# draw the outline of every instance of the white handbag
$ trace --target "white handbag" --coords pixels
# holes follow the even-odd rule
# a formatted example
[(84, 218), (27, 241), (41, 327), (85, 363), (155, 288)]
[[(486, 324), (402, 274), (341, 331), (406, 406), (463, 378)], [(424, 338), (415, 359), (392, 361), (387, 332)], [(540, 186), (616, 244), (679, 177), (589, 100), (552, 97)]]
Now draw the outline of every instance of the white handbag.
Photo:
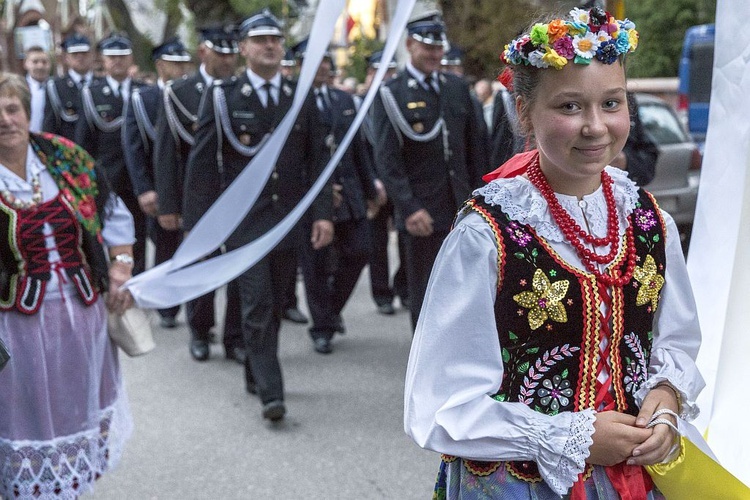
[(135, 307), (126, 310), (122, 315), (111, 312), (108, 313), (108, 329), (109, 335), (113, 342), (124, 351), (127, 355), (132, 357), (146, 354), (155, 348), (155, 344), (150, 320), (147, 314), (144, 310)]

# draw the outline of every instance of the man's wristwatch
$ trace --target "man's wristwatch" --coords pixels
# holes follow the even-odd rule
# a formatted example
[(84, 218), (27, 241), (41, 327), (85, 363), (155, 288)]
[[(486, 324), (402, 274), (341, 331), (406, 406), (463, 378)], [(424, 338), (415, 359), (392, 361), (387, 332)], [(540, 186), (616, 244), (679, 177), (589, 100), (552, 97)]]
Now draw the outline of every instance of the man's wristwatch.
[(129, 254), (125, 253), (121, 253), (116, 255), (111, 259), (115, 262), (119, 262), (127, 265), (131, 267), (134, 266), (134, 261), (133, 257)]

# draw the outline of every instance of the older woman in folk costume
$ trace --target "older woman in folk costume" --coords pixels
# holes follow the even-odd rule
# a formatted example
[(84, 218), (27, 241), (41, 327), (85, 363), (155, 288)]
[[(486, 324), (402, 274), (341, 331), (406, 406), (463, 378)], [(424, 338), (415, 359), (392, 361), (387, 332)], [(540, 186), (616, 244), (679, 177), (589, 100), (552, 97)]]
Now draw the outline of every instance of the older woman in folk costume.
[[(107, 335), (107, 308), (120, 313), (133, 304), (131, 295), (117, 290), (131, 275), (134, 232), (131, 215), (119, 199), (109, 192), (106, 180), (94, 167), (94, 161), (85, 151), (68, 140), (51, 134), (29, 134), (29, 92), (24, 82), (15, 75), (0, 73), (0, 280), (0, 332), (11, 353), (11, 361), (0, 374), (0, 498), (74, 498), (91, 489), (95, 480), (118, 460), (132, 424), (122, 387), (117, 351)], [(109, 291), (105, 304), (100, 293)]]
[(513, 68), (518, 117), (539, 148), (517, 156), (484, 179), (489, 181), (463, 206), (435, 264), (412, 348), (406, 379), (405, 430), (421, 446), (443, 453), (436, 491), (436, 498), (576, 498), (630, 499), (663, 498), (642, 466), (662, 462), (674, 452), (677, 416), (688, 419), (697, 416), (695, 400), (704, 383), (695, 365), (701, 335), (676, 226), (651, 195), (636, 186), (623, 171), (607, 166), (623, 147), (629, 131), (624, 56), (636, 48), (638, 38), (632, 22), (616, 20), (601, 9), (574, 9), (567, 18), (541, 22), (506, 47), (503, 58)]

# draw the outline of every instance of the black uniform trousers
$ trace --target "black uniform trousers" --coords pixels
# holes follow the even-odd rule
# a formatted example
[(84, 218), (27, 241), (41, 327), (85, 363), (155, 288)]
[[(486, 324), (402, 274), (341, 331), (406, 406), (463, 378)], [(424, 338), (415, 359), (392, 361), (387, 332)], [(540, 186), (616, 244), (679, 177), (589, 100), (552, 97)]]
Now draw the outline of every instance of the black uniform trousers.
[(372, 244), (372, 250), (370, 264), (371, 295), (375, 303), (379, 306), (392, 303), (395, 296), (399, 297), (403, 303), (408, 303), (408, 289), (405, 269), (406, 261), (404, 240), (405, 236), (400, 232), (398, 236), (398, 244), (399, 266), (393, 277), (393, 281), (391, 285), (388, 249), (390, 232), (389, 223), (393, 215), (393, 205), (389, 199), (386, 205), (382, 206), (375, 217), (369, 221), (371, 230)]
[(443, 242), (450, 230), (436, 230), (428, 237), (417, 237), (404, 232), (407, 263), (407, 275), (409, 295), (409, 301), (412, 325), (415, 330), (421, 309), (433, 265)]
[(277, 247), (252, 267), (236, 278), (240, 295), (242, 318), (242, 327), (247, 355), (245, 369), (247, 382), (255, 382), (261, 403), (265, 404), (271, 401), (284, 399), (282, 374), (278, 356), (278, 339), (283, 310), (284, 300), (287, 295), (291, 276), (296, 275), (297, 269), (295, 255), (296, 249), (287, 247), (281, 248)]
[[(182, 231), (172, 231), (162, 228), (154, 217), (147, 217), (148, 230), (148, 234), (155, 246), (154, 255), (154, 264), (158, 265), (170, 259), (180, 244), (182, 235)], [(179, 311), (179, 305), (168, 308), (158, 309), (158, 313), (163, 317), (175, 317)]]
[(362, 270), (369, 260), (371, 249), (370, 227), (366, 218), (335, 222), (333, 244), (315, 251), (308, 242), (302, 264), (308, 306), (312, 320), (311, 335), (313, 339), (322, 338), (331, 339), (337, 327), (339, 316), (356, 285)]
[[(209, 342), (210, 338), (209, 332), (215, 325), (215, 292), (212, 291), (186, 303), (186, 318), (193, 339)], [(224, 316), (223, 344), (227, 352), (236, 347), (244, 347), (244, 341), (242, 333), (242, 319), (238, 280), (231, 280), (226, 287), (226, 306)], [(221, 251), (215, 251), (210, 257), (221, 255)]]

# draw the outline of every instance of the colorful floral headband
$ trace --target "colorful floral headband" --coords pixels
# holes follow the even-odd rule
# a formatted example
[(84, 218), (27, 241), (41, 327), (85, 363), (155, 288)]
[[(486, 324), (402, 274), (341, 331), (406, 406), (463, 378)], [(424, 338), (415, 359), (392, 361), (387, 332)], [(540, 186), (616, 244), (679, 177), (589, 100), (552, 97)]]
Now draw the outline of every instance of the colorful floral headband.
[(556, 19), (546, 24), (536, 23), (529, 34), (525, 34), (506, 45), (501, 57), (502, 61), (510, 65), (529, 65), (539, 68), (549, 68), (561, 69), (571, 60), (577, 64), (590, 64), (593, 57), (606, 64), (611, 64), (617, 60), (619, 56), (635, 50), (638, 44), (638, 33), (633, 22), (628, 20), (617, 20), (607, 12), (598, 7), (587, 10), (576, 8), (570, 11), (570, 20)]

